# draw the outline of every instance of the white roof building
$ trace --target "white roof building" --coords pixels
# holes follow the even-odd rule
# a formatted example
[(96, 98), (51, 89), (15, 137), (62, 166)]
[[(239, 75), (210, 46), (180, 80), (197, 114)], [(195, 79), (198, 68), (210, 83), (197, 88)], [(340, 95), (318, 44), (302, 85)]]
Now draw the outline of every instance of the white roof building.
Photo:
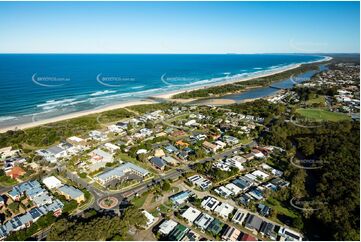
[(187, 122), (186, 121), (185, 126), (189, 126), (187, 127), (192, 126), (196, 126), (197, 124), (196, 120), (191, 120)]
[(234, 207), (226, 203), (221, 203), (223, 204), (218, 205), (214, 211), (214, 212), (218, 214), (222, 217), (226, 219), (227, 219), (229, 215), (233, 212), (234, 208)]
[(181, 216), (185, 219), (190, 223), (193, 223), (194, 221), (201, 213), (200, 211), (192, 207), (189, 207)]
[(242, 190), (241, 188), (232, 183), (230, 183), (226, 185), (225, 188), (226, 188), (231, 191), (232, 191), (233, 195), (238, 195)]
[(269, 175), (259, 170), (257, 170), (251, 173), (251, 174), (258, 178), (262, 178), (260, 179), (263, 180), (267, 178), (268, 176), (269, 178)]
[(120, 147), (111, 143), (105, 143), (104, 146), (105, 147), (111, 152), (113, 153), (118, 150), (120, 149)]
[(219, 195), (225, 198), (227, 198), (232, 195), (233, 195), (233, 192), (227, 188), (223, 186), (219, 186), (221, 187), (216, 188), (214, 191)]
[(84, 139), (74, 136), (70, 137), (69, 136), (68, 140), (74, 142), (75, 143), (79, 143), (84, 142)]
[(151, 214), (145, 210), (144, 210), (141, 212), (145, 215), (146, 219), (146, 225), (147, 229), (149, 227), (156, 222), (156, 218)]
[(208, 211), (213, 211), (218, 205), (220, 203), (216, 198), (212, 197), (208, 197), (204, 199), (203, 200), (201, 204), (202, 208), (203, 208)]
[(158, 231), (164, 235), (168, 235), (177, 225), (178, 223), (172, 220), (168, 220), (164, 221), (159, 227), (159, 230)]
[(207, 228), (211, 223), (214, 219), (213, 217), (205, 213), (201, 213), (203, 214), (197, 218), (194, 222), (194, 224), (204, 231), (204, 230), (208, 229)]
[(42, 181), (49, 190), (51, 190), (55, 188), (57, 188), (61, 186), (62, 186), (62, 184), (60, 180), (54, 176), (49, 176), (51, 177), (47, 177), (42, 180)]

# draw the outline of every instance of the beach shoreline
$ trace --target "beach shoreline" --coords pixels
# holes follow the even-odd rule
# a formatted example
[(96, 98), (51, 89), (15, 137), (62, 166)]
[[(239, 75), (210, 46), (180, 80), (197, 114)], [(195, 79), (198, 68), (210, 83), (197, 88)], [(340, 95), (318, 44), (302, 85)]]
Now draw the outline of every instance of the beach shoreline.
[[(284, 68), (276, 69), (272, 71), (265, 73), (261, 73), (247, 77), (237, 77), (227, 80), (220, 82), (212, 83), (208, 85), (193, 87), (187, 89), (183, 89), (160, 94), (151, 96), (146, 100), (141, 100), (131, 101), (110, 105), (96, 109), (86, 110), (44, 119), (26, 123), (23, 124), (11, 125), (0, 128), (0, 133), (4, 133), (11, 130), (22, 130), (31, 128), (47, 124), (66, 120), (80, 117), (93, 114), (97, 114), (103, 112), (121, 108), (124, 108), (135, 105), (144, 105), (158, 103), (157, 99), (162, 99), (168, 101), (172, 101), (182, 103), (187, 103), (198, 99), (172, 99), (171, 97), (177, 94), (209, 87), (220, 86), (233, 83), (247, 81), (259, 78), (270, 76), (294, 69), (295, 69), (306, 63), (300, 63)], [(221, 100), (216, 102), (216, 105), (222, 105), (234, 103), (230, 100)], [(320, 62), (328, 61), (333, 58), (325, 56), (324, 59), (308, 63), (309, 64)]]
[(193, 101), (197, 99), (172, 99), (172, 96), (182, 93), (201, 89), (206, 88), (217, 86), (221, 86), (234, 83), (241, 82), (249, 81), (255, 79), (262, 78), (270, 76), (291, 70), (298, 68), (302, 65), (305, 64), (313, 64), (315, 63), (329, 61), (333, 59), (332, 57), (325, 56), (325, 58), (321, 60), (316, 61), (307, 63), (302, 63), (296, 64), (282, 68), (277, 69), (269, 71), (266, 73), (261, 73), (247, 77), (236, 77), (229, 79), (231, 80), (226, 80), (220, 83), (212, 83), (208, 85), (201, 86), (188, 88), (189, 89), (183, 89), (169, 92), (157, 95), (151, 96), (154, 98), (164, 99), (176, 101), (181, 102)]
[(1, 127), (0, 129), (0, 133), (4, 133), (11, 130), (22, 130), (39, 126), (51, 123), (53, 123), (66, 120), (80, 117), (88, 115), (101, 113), (107, 111), (113, 110), (121, 108), (125, 108), (130, 106), (152, 104), (157, 103), (156, 101), (148, 100), (141, 100), (137, 101), (133, 101), (117, 104), (106, 106), (98, 109), (88, 110), (81, 111), (68, 114), (55, 117), (36, 121), (33, 122), (16, 125), (14, 125), (6, 127)]

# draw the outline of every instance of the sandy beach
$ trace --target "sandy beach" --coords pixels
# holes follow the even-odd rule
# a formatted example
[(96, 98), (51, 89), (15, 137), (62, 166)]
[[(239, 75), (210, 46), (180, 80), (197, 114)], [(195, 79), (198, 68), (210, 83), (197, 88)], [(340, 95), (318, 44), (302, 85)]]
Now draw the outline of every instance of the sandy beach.
[[(283, 69), (279, 69), (274, 71), (271, 71), (267, 73), (255, 75), (248, 77), (236, 77), (221, 83), (215, 83), (199, 87), (195, 87), (187, 89), (185, 89), (169, 92), (167, 93), (154, 96), (155, 98), (170, 99), (175, 95), (181, 93), (183, 93), (189, 91), (197, 90), (214, 86), (220, 86), (233, 83), (247, 81), (259, 78), (270, 76), (290, 70), (297, 68), (302, 64), (297, 64)], [(186, 102), (193, 101), (196, 99), (187, 99), (182, 101), (182, 99), (171, 99), (175, 101)]]
[[(157, 98), (166, 99), (170, 99), (175, 95), (181, 93), (189, 91), (197, 90), (214, 86), (220, 86), (233, 83), (247, 81), (259, 78), (270, 76), (300, 67), (303, 64), (294, 64), (296, 65), (289, 66), (285, 68), (277, 69), (273, 71), (269, 71), (266, 73), (262, 73), (250, 76), (251, 77), (238, 77), (232, 78), (221, 83), (213, 83), (208, 85), (189, 88), (190, 89), (184, 89), (170, 92), (153, 96), (153, 97)], [(171, 99), (173, 100), (179, 102), (186, 102), (193, 101), (196, 99)], [(312, 63), (316, 63), (326, 61), (328, 61), (332, 59), (332, 57), (325, 57), (324, 59), (317, 61), (312, 62)]]
[[(45, 119), (27, 123), (4, 127), (0, 127), (0, 133), (3, 133), (9, 130), (13, 130), (26, 129), (46, 124), (65, 120), (79, 117), (87, 115), (99, 113), (120, 108), (124, 108), (129, 106), (138, 105), (157, 103), (157, 99), (165, 99), (181, 103), (186, 103), (197, 100), (195, 99), (170, 99), (173, 95), (188, 91), (196, 90), (209, 87), (216, 86), (221, 86), (227, 84), (238, 82), (247, 81), (255, 79), (269, 76), (290, 70), (297, 68), (302, 64), (296, 64), (285, 68), (279, 69), (265, 73), (258, 74), (248, 77), (235, 77), (220, 83), (214, 83), (207, 85), (199, 87), (192, 87), (192, 88), (173, 91), (158, 95), (152, 96), (156, 100), (147, 100), (131, 101), (113, 105), (111, 105), (97, 109), (90, 110), (86, 110), (69, 114), (63, 115), (56, 117)], [(222, 99), (208, 99), (206, 104), (213, 105), (225, 105), (234, 103), (234, 100)], [(332, 59), (331, 57), (327, 57), (322, 60), (314, 62), (312, 63), (327, 61)]]
[(13, 130), (26, 129), (46, 124), (52, 123), (69, 119), (75, 118), (92, 114), (95, 114), (103, 112), (120, 108), (124, 108), (130, 106), (136, 105), (140, 105), (156, 103), (155, 101), (150, 101), (141, 100), (137, 101), (133, 101), (114, 105), (112, 105), (97, 109), (89, 110), (82, 111), (64, 115), (52, 118), (36, 121), (24, 124), (17, 125), (6, 127), (0, 128), (0, 133), (5, 133), (6, 131)]

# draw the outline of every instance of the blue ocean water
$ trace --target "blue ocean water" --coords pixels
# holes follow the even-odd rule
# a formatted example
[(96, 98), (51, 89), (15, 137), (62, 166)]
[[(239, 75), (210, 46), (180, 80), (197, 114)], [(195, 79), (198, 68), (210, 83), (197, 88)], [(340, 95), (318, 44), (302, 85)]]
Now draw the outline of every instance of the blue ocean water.
[(325, 57), (311, 55), (259, 54), (196, 55), (130, 54), (116, 54), (112, 55), (104, 54), (0, 54), (0, 127), (32, 121), (37, 114), (36, 120), (52, 117), (79, 111), (94, 109), (118, 103), (145, 98), (154, 95), (176, 90), (208, 85), (224, 81), (235, 76), (251, 76), (296, 64), (317, 61)]

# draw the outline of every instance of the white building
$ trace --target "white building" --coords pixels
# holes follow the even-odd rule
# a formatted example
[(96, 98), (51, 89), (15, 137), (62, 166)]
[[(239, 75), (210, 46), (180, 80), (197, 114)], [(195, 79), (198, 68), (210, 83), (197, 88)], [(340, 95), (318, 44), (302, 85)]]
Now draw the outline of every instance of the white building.
[(105, 143), (104, 146), (105, 147), (111, 152), (114, 153), (118, 150), (120, 149), (120, 147), (111, 143)]
[(54, 189), (55, 188), (60, 188), (58, 187), (62, 186), (62, 182), (57, 178), (54, 176), (49, 176), (51, 177), (47, 177), (42, 180), (42, 181), (46, 187), (50, 190)]
[(219, 205), (215, 208), (214, 212), (218, 214), (222, 217), (226, 219), (227, 219), (232, 212), (233, 212), (234, 208), (234, 207), (226, 203), (223, 203)]
[(156, 218), (151, 214), (145, 210), (144, 210), (141, 212), (145, 215), (146, 219), (146, 228), (148, 228), (153, 225), (156, 221)]
[(203, 208), (208, 211), (213, 211), (220, 203), (216, 198), (212, 197), (206, 197), (208, 198), (204, 198), (201, 204), (202, 208)]
[(193, 223), (194, 221), (201, 213), (199, 210), (192, 207), (189, 207), (186, 211), (185, 210), (181, 216), (190, 223)]
[(251, 174), (258, 178), (259, 179), (264, 180), (269, 177), (269, 175), (259, 170), (257, 170), (251, 173)]
[(165, 220), (159, 227), (158, 233), (159, 232), (164, 235), (168, 235), (177, 225), (178, 223), (172, 220)]
[(230, 183), (226, 185), (225, 188), (226, 188), (231, 191), (232, 191), (233, 194), (232, 195), (234, 196), (239, 194), (242, 190), (241, 188), (232, 183)]
[(197, 120), (191, 120), (187, 122), (186, 121), (185, 126), (191, 127), (189, 126), (196, 126), (199, 124), (195, 121)]
[(213, 217), (205, 213), (201, 213), (203, 214), (199, 216), (194, 222), (194, 224), (198, 227), (203, 231), (205, 231), (207, 228), (211, 223), (214, 219)]
[(233, 192), (225, 187), (226, 186), (221, 186), (213, 190), (220, 196), (226, 198), (231, 197), (229, 196), (233, 195)]

